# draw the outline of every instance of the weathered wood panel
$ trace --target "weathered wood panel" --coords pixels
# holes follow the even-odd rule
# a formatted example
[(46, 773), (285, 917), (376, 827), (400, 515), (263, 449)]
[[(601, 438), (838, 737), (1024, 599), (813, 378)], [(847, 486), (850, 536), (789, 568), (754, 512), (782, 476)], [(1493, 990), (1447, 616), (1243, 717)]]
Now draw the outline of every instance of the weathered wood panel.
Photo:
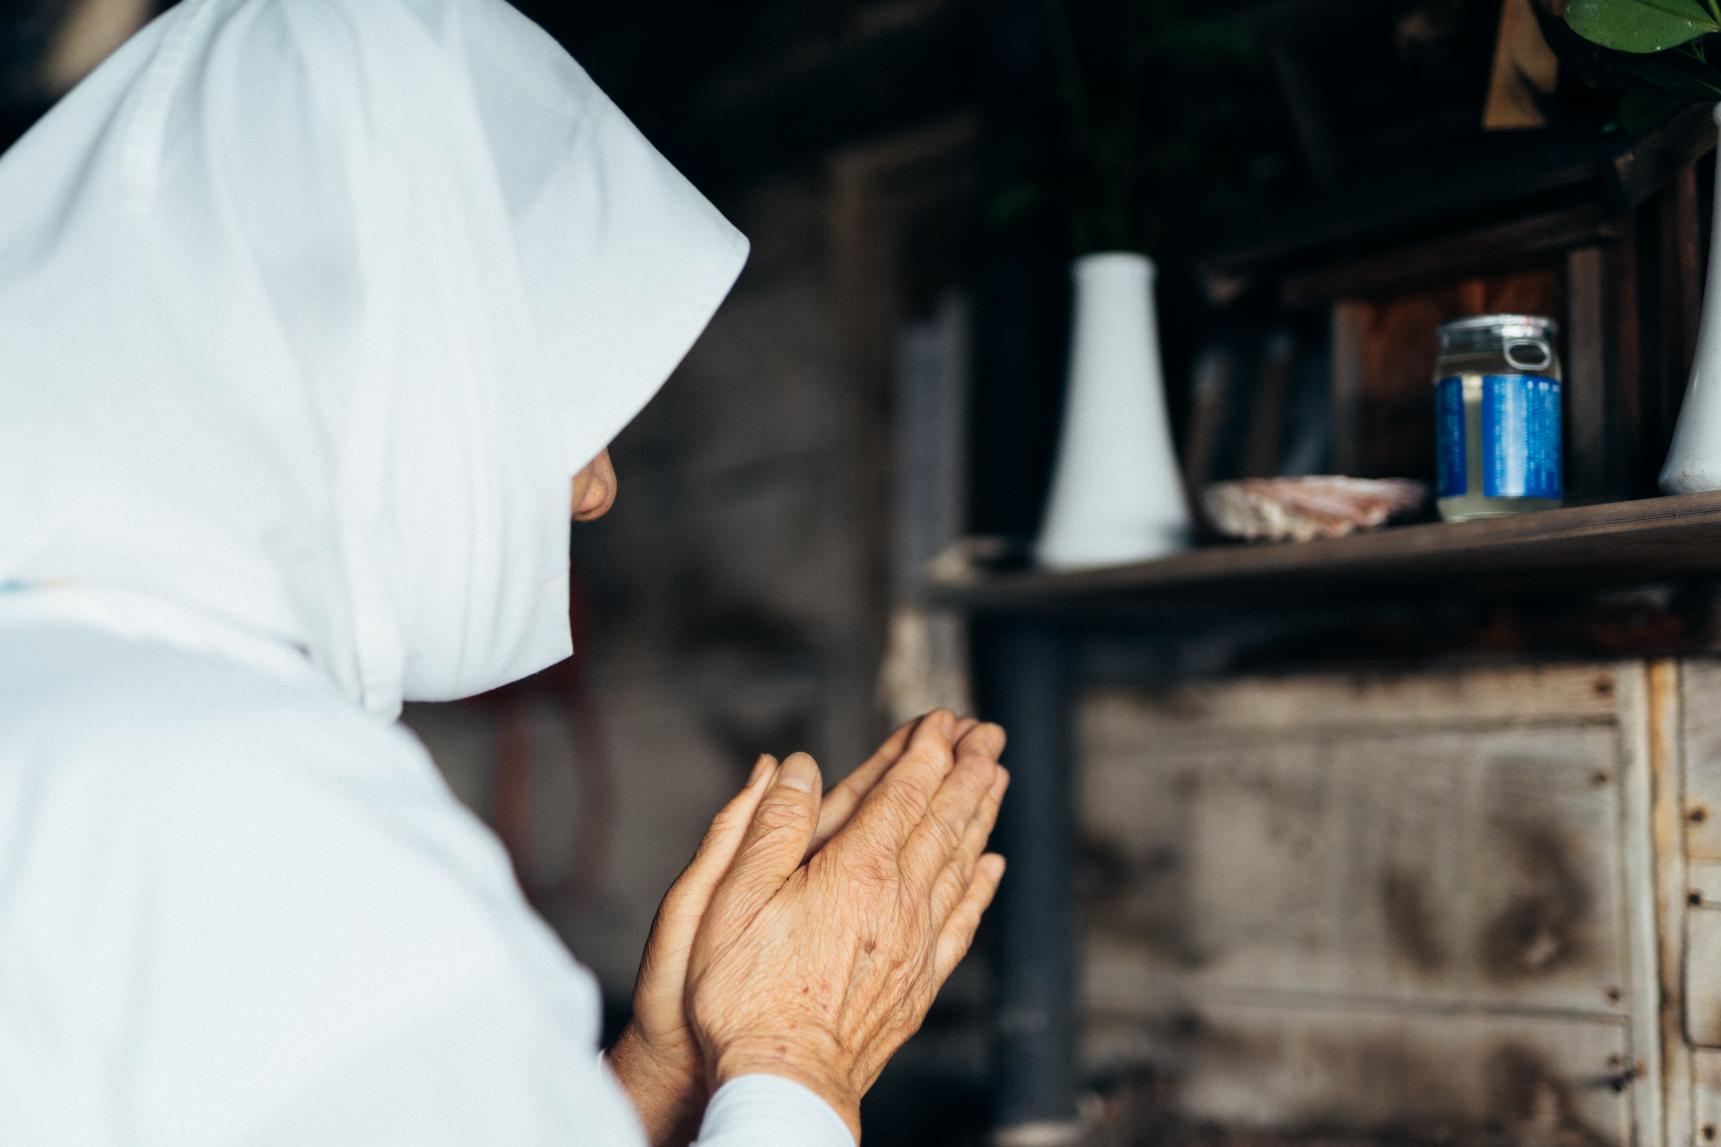
[(1692, 1093), (1692, 1127), (1688, 1142), (1700, 1145), (1721, 1142), (1721, 1051), (1697, 1050), (1692, 1057), (1693, 1088)]
[(1382, 1142), (1508, 1143), (1550, 1147), (1594, 1147), (1633, 1143), (1630, 1092), (1643, 1084), (1634, 1079), (1625, 1026), (1613, 1021), (1364, 1009), (1285, 1008), (1233, 1002), (1206, 1002), (1163, 1013), (1150, 1023), (1110, 1015), (1092, 1022), (1087, 1042), (1097, 1062), (1156, 1062), (1177, 1080), (1170, 1099), (1182, 1120), (1273, 1130), (1287, 1137), (1318, 1130), (1379, 1134)]
[[(1162, 739), (1274, 733), (1284, 730), (1384, 730), (1476, 728), (1525, 723), (1611, 723), (1617, 715), (1619, 683), (1615, 666), (1551, 666), (1539, 668), (1486, 669), (1401, 676), (1368, 673), (1197, 683), (1158, 693), (1113, 690), (1097, 693), (1083, 706), (1083, 746), (1089, 753), (1132, 752)], [(1716, 688), (1717, 710), (1721, 714), (1721, 688)]]
[(1538, 1144), (1657, 1143), (1655, 941), (1627, 930), (1656, 925), (1624, 891), (1628, 866), (1642, 880), (1652, 859), (1643, 667), (1612, 665), (1386, 676), (1255, 679), (1155, 693), (1117, 690), (1091, 694), (1079, 714), (1080, 804), (1086, 859), (1083, 1005), (1092, 1065), (1152, 1070), (1177, 1120), (1296, 1135), (1324, 1129), (1385, 1140)]
[(1693, 859), (1721, 860), (1721, 662), (1704, 659), (1684, 661), (1681, 671), (1683, 741), (1686, 767), (1686, 816), (1685, 839), (1687, 855)]
[(1686, 868), (1686, 881), (1690, 907), (1701, 907), (1721, 910), (1721, 861), (1699, 860), (1689, 862)]
[(1686, 918), (1686, 956), (1684, 998), (1686, 1036), (1694, 1046), (1721, 1049), (1721, 908), (1693, 907)]
[(1685, 858), (1676, 844), (1682, 825), (1679, 736), (1679, 670), (1676, 662), (1662, 661), (1620, 668), (1620, 720), (1623, 868), (1629, 973), (1626, 994), (1637, 1084), (1631, 1091), (1637, 1142), (1645, 1146), (1685, 1142), (1690, 1128), (1690, 1048), (1684, 1043), (1679, 1003), (1682, 984), (1681, 957), (1687, 904)]
[(1207, 746), (1165, 742), (1126, 754), (1086, 752), (1082, 814), (1091, 880), (1088, 992), (1097, 1005), (1110, 1006), (1157, 980), (1192, 990), (1218, 988), (1540, 1008), (1608, 1016), (1623, 1012), (1626, 962), (1622, 929), (1617, 733), (1606, 726), (1397, 734), (1284, 732), (1271, 739), (1214, 736)]

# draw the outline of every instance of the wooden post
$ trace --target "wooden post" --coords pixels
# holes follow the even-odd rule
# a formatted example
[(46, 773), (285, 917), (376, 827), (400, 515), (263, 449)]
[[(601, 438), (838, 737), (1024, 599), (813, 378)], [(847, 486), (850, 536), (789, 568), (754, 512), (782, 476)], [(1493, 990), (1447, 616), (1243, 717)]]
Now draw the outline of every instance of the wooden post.
[(1077, 1140), (1076, 1099), (1078, 1088), (1077, 993), (1078, 924), (1075, 901), (1075, 844), (1072, 784), (1070, 679), (1067, 634), (1057, 622), (1010, 618), (991, 624), (983, 642), (987, 713), (1007, 728), (1009, 743), (1005, 759), (1012, 772), (1012, 785), (1001, 814), (997, 840), (1009, 866), (994, 909), (995, 1000), (992, 1015), (996, 1065), (994, 1117), (997, 1144), (1049, 1145)]
[(1614, 359), (1609, 345), (1610, 319), (1618, 303), (1611, 295), (1606, 253), (1598, 246), (1585, 246), (1569, 252), (1566, 257), (1567, 312), (1564, 317), (1565, 379), (1568, 448), (1565, 467), (1568, 500), (1576, 503), (1617, 500), (1639, 493), (1627, 486), (1629, 436), (1619, 422), (1619, 381), (1609, 368)]

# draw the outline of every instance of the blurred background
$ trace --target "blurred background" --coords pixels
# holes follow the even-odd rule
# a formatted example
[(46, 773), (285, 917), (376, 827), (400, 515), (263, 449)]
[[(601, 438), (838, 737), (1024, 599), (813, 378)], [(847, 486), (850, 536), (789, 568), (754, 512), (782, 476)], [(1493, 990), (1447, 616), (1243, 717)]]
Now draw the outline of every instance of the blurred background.
[[(1626, 907), (1655, 899), (1645, 805), (1626, 790), (1656, 711), (1647, 660), (1707, 641), (1707, 597), (1405, 597), (1373, 608), (1325, 599), (1296, 611), (1222, 577), (1203, 598), (1086, 622), (1079, 653), (1058, 626), (926, 591), (1022, 574), (1045, 513), (1064, 407), (1075, 257), (1117, 249), (1149, 255), (1174, 487), (1268, 476), (1433, 477), (1435, 326), (1468, 313), (1515, 310), (1558, 317), (1574, 396), (1566, 449), (1573, 500), (1599, 505), (1652, 494), (1695, 340), (1714, 130), (1700, 102), (1717, 90), (1696, 63), (1670, 84), (1576, 36), (1559, 13), (1516, 0), (594, 0), (518, 0), (753, 242), (735, 292), (660, 396), (614, 445), (621, 496), (606, 520), (574, 529), (574, 661), (492, 695), (407, 712), (460, 795), (502, 833), (529, 896), (604, 985), (612, 1028), (624, 1021), (637, 958), (658, 899), (759, 752), (811, 751), (834, 780), (902, 719), (940, 704), (1010, 723), (1020, 782), (1003, 839), (1016, 889), (977, 951), (866, 1105), (868, 1144), (1662, 1143), (1661, 1071), (1673, 1071), (1656, 956), (1672, 941)], [(152, 0), (10, 0), (0, 11), (0, 149), (162, 5)], [(1666, 1143), (1712, 1137), (1681, 1062), (1687, 1089)]]

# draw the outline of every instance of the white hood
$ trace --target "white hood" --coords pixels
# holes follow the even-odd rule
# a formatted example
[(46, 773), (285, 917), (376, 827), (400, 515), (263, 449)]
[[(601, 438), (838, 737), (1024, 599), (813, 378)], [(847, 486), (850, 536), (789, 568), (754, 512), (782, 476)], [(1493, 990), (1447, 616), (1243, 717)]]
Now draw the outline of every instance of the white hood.
[(567, 657), (568, 480), (636, 414), (682, 357), (738, 274), (747, 244), (653, 149), (553, 40), (499, 0), (185, 0), (120, 49), (0, 160), (0, 582), (59, 583), (135, 593), (298, 646), (352, 698), (378, 713), (395, 714), (402, 699), (458, 698), (514, 680)]

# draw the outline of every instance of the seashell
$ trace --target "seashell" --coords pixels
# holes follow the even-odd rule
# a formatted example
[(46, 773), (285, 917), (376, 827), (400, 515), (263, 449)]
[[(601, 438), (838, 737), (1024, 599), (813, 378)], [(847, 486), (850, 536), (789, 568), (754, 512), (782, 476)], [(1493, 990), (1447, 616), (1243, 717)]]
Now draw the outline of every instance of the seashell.
[(1300, 541), (1347, 536), (1357, 530), (1378, 527), (1394, 517), (1419, 509), (1427, 500), (1428, 488), (1424, 483), (1406, 479), (1367, 479), (1336, 476), (1248, 479), (1210, 484), (1203, 492), (1202, 504), (1213, 525), (1222, 535), (1253, 540)]

